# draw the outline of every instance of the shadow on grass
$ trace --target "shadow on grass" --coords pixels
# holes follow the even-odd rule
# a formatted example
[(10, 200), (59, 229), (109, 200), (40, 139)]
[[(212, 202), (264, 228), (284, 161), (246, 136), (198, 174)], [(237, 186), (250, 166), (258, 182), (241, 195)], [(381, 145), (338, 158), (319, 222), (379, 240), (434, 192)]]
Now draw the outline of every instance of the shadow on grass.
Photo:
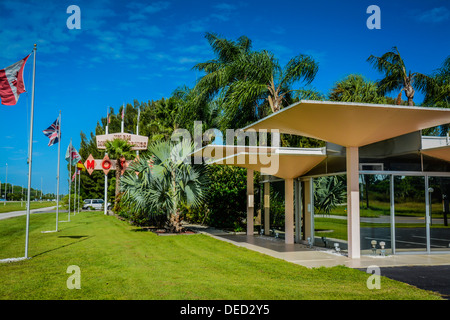
[(88, 237), (90, 236), (83, 235), (85, 236), (58, 236), (58, 238), (64, 238), (79, 239)]
[(37, 257), (48, 253), (60, 249), (79, 243), (93, 237), (94, 236), (59, 236), (59, 238), (66, 238), (79, 239), (79, 240), (63, 245), (55, 248), (44, 251), (33, 256), (33, 257)]
[(148, 232), (148, 230), (147, 229), (139, 228), (134, 228), (130, 231), (135, 232)]

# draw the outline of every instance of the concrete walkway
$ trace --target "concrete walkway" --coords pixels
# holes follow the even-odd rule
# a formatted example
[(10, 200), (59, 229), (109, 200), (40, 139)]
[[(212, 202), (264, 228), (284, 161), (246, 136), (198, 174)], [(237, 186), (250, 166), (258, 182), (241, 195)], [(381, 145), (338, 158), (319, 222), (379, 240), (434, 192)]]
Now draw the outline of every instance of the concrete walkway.
[(386, 267), (411, 266), (437, 266), (450, 265), (450, 254), (425, 254), (403, 255), (392, 255), (384, 257), (378, 256), (364, 255), (359, 259), (350, 259), (345, 255), (336, 253), (335, 250), (316, 247), (311, 248), (302, 244), (285, 244), (284, 240), (271, 237), (257, 235), (249, 236), (245, 234), (234, 234), (213, 228), (196, 225), (186, 225), (184, 226), (201, 233), (206, 234), (217, 239), (231, 243), (235, 245), (275, 257), (283, 260), (310, 268), (317, 267), (331, 267), (339, 265), (343, 265), (351, 268), (366, 269), (370, 266)]

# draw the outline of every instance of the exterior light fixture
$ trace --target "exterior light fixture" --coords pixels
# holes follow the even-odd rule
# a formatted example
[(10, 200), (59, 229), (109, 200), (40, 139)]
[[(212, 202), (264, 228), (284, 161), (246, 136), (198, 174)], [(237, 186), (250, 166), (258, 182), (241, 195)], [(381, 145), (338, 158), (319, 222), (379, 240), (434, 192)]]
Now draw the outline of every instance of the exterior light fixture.
[(335, 251), (339, 253), (340, 251), (339, 243), (334, 243)]
[(308, 237), (307, 239), (309, 247), (310, 249), (312, 246), (312, 242), (311, 237)]
[[(371, 243), (372, 247), (372, 251), (373, 255), (376, 255), (376, 248), (377, 242), (376, 240), (372, 240)], [(380, 243), (381, 245), (381, 242)]]
[(380, 242), (381, 251), (381, 255), (384, 256), (385, 256), (385, 242), (381, 241), (383, 242)]
[(324, 244), (325, 248), (327, 247), (327, 241), (326, 237), (323, 237), (321, 238)]

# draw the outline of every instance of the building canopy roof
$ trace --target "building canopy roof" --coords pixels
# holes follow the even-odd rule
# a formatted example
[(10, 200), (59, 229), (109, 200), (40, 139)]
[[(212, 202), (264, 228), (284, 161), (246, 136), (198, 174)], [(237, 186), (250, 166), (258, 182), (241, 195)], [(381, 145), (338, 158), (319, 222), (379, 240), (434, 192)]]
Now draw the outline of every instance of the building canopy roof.
[(310, 170), (326, 158), (326, 152), (325, 148), (286, 148), (227, 146), (213, 145), (209, 145), (200, 149), (193, 153), (193, 157), (204, 157), (208, 164), (223, 165), (231, 165), (254, 170), (268, 175), (272, 175), (284, 179), (295, 178), (304, 174)]
[[(388, 147), (392, 149), (392, 141), (406, 137), (417, 131), (420, 140), (420, 130), (444, 124), (450, 123), (450, 109), (369, 104), (303, 100), (248, 126), (243, 130), (277, 130), (281, 133), (300, 135), (322, 140), (345, 147), (359, 147), (366, 146), (390, 139)], [(327, 158), (326, 148), (304, 148), (260, 147), (212, 144), (195, 151), (192, 157), (202, 157), (208, 164), (229, 165), (237, 166), (258, 171), (265, 174), (285, 179), (298, 177), (305, 174)], [(450, 146), (439, 139), (422, 139), (422, 149), (418, 141), (416, 151), (435, 158), (450, 161)], [(404, 138), (399, 143), (404, 144)]]
[(243, 130), (277, 130), (281, 133), (300, 135), (338, 144), (347, 147), (358, 147), (395, 137), (408, 133), (444, 124), (450, 123), (450, 109), (401, 106), (324, 101), (301, 100), (301, 101), (248, 126)]

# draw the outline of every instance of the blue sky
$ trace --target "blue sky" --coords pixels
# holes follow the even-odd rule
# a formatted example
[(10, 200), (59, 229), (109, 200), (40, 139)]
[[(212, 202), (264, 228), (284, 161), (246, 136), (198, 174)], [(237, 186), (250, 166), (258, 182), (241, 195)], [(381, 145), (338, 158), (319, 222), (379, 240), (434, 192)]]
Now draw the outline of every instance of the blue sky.
[[(62, 132), (61, 153), (63, 158), (71, 137), (75, 148), (79, 147), (81, 131), (89, 134), (110, 105), (116, 110), (124, 103), (132, 103), (134, 99), (145, 101), (168, 97), (179, 85), (193, 86), (198, 75), (191, 66), (214, 57), (204, 37), (204, 32), (214, 32), (232, 40), (244, 35), (252, 39), (255, 50), (266, 49), (273, 52), (283, 64), (299, 53), (312, 55), (319, 64), (319, 71), (311, 86), (326, 94), (335, 82), (352, 73), (358, 73), (374, 81), (382, 77), (365, 61), (371, 54), (380, 55), (397, 45), (409, 69), (423, 73), (432, 73), (450, 53), (450, 3), (444, 0), (420, 1), (366, 1), (362, 0), (334, 1), (286, 1), (224, 1), (185, 0), (181, 1), (78, 1), (42, 1), (0, 0), (0, 68), (6, 67), (26, 56), (32, 49), (34, 43), (38, 44), (35, 106), (32, 186), (40, 189), (42, 177), (44, 193), (56, 191), (57, 145), (47, 147), (48, 140), (42, 133), (57, 117), (60, 109), (62, 113)], [(27, 156), (30, 114), (32, 58), (24, 69), (27, 93), (22, 94), (16, 106), (0, 106), (0, 180), (4, 183), (6, 162), (8, 164), (8, 182), (27, 187)], [(370, 30), (366, 27), (367, 7), (373, 4), (381, 8), (381, 30)], [(81, 30), (68, 29), (66, 23), (70, 15), (66, 11), (69, 5), (78, 5), (81, 11)], [(68, 175), (62, 158), (61, 177), (65, 179)], [(68, 189), (66, 181), (61, 179), (61, 192), (66, 193)], [(415, 103), (421, 103), (422, 95), (416, 94)]]

